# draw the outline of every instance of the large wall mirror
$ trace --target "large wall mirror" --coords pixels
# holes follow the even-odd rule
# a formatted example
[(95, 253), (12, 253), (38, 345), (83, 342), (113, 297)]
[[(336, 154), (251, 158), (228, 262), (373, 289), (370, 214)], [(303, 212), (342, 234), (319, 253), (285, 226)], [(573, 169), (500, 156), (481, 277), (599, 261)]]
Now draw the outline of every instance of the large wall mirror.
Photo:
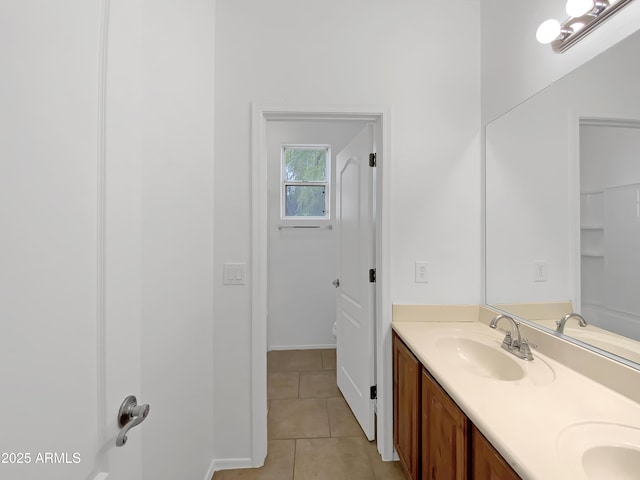
[[(489, 124), (486, 129), (486, 230), (486, 303), (551, 332), (640, 369), (640, 32), (637, 32), (585, 64)], [(561, 334), (556, 322), (570, 311), (583, 315), (587, 325), (582, 327), (578, 317), (568, 319)]]

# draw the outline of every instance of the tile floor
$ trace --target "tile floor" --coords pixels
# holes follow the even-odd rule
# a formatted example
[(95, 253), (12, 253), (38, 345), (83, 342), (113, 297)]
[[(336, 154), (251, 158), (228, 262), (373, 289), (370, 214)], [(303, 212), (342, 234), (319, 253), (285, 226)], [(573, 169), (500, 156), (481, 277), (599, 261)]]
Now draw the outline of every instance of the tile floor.
[(268, 424), (268, 455), (264, 466), (257, 469), (245, 469), (218, 471), (212, 476), (214, 480), (405, 480), (399, 462), (383, 462), (378, 454), (375, 443), (367, 440), (336, 385), (336, 363), (335, 350), (297, 350), (293, 351), (273, 351), (268, 353), (268, 399), (269, 403)]

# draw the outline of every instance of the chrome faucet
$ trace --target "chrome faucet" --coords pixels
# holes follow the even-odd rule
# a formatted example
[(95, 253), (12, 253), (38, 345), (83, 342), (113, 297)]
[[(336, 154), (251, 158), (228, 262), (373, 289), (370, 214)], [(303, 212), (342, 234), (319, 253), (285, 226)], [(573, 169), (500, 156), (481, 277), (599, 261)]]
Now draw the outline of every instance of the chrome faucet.
[(519, 323), (515, 321), (511, 316), (500, 314), (491, 320), (489, 326), (495, 330), (500, 319), (508, 319), (512, 325), (513, 336), (511, 331), (507, 330), (505, 337), (503, 340), (501, 347), (519, 358), (530, 361), (534, 359), (533, 358), (527, 339), (522, 339), (519, 329)]
[(566, 323), (570, 318), (575, 317), (578, 319), (578, 323), (580, 327), (585, 327), (588, 325), (584, 318), (580, 314), (576, 313), (569, 313), (556, 322), (557, 327), (556, 330), (559, 333), (564, 333), (564, 328)]

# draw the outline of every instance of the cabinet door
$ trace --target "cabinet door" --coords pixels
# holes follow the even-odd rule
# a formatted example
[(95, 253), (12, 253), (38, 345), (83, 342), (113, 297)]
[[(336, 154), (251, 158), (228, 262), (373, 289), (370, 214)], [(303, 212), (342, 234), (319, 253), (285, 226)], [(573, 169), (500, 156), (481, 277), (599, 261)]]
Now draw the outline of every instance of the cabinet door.
[(423, 370), (422, 379), (422, 480), (467, 480), (468, 451), (468, 420), (466, 416), (429, 374)]
[(475, 480), (519, 480), (520, 478), (505, 461), (501, 456), (478, 430), (474, 425), (472, 434), (473, 452), (473, 457), (472, 478)]
[(421, 368), (419, 362), (394, 332), (393, 341), (393, 366), (394, 388), (394, 444), (404, 471), (410, 480), (419, 480), (419, 437), (420, 419), (419, 415), (420, 399), (420, 374)]

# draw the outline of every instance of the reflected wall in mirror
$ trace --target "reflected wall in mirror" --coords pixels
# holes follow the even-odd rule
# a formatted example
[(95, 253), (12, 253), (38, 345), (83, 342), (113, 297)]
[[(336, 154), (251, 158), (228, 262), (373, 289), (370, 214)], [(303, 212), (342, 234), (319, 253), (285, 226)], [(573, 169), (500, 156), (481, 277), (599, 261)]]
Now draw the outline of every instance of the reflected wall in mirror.
[(632, 361), (640, 369), (640, 90), (640, 32), (637, 32), (488, 125), (486, 131), (486, 211), (486, 303), (550, 329), (556, 329), (556, 322), (565, 314), (575, 311), (583, 315), (589, 325), (581, 328), (575, 319), (569, 319), (564, 330), (565, 335)]

